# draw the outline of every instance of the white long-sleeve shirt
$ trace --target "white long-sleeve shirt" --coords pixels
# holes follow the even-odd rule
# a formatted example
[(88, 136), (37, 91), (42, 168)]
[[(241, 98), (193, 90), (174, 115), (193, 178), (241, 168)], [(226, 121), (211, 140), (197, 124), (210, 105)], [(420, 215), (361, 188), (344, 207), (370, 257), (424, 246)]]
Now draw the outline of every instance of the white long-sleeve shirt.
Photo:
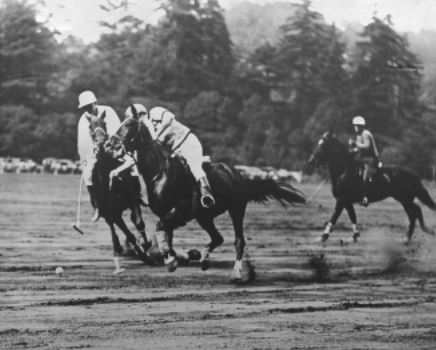
[[(78, 132), (77, 143), (78, 151), (81, 161), (85, 160), (89, 157), (93, 155), (93, 144), (89, 128), (89, 122), (86, 116), (88, 112), (84, 112), (79, 120), (78, 127)], [(101, 116), (103, 112), (106, 112), (105, 120), (106, 124), (107, 132), (109, 136), (115, 134), (119, 127), (121, 123), (119, 118), (114, 109), (108, 106), (98, 105), (97, 108), (98, 112), (97, 115)]]
[(182, 142), (186, 139), (187, 135), (190, 133), (190, 129), (175, 119), (175, 115), (164, 108), (160, 107), (155, 107), (150, 110), (150, 118), (152, 121), (156, 115), (157, 118), (161, 118), (162, 121), (155, 131), (155, 137), (164, 144), (169, 146), (171, 150), (178, 148)]

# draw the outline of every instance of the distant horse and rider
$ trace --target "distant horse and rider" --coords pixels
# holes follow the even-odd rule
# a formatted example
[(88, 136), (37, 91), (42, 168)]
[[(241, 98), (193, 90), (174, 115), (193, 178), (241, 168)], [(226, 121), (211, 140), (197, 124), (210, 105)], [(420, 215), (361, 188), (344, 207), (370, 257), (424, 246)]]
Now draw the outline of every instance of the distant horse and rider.
[[(114, 150), (124, 146), (128, 152), (137, 151), (137, 166), (146, 184), (150, 209), (159, 217), (156, 230), (160, 249), (170, 270), (175, 270), (172, 245), (173, 231), (194, 219), (210, 235), (210, 241), (201, 252), (201, 269), (208, 269), (210, 253), (223, 243), (223, 237), (214, 225), (214, 218), (227, 211), (230, 215), (234, 227), (236, 256), (233, 272), (233, 279), (241, 279), (242, 264), (245, 242), (243, 227), (243, 221), (247, 205), (251, 201), (264, 202), (271, 198), (278, 200), (281, 204), (305, 203), (305, 198), (302, 193), (290, 185), (282, 182), (267, 179), (261, 180), (254, 180), (243, 178), (237, 170), (223, 163), (200, 163), (210, 185), (210, 193), (197, 185), (196, 181), (185, 159), (172, 150), (165, 147), (159, 139), (153, 137), (152, 132), (140, 116), (133, 113), (130, 117), (126, 118), (117, 131), (109, 140), (106, 146), (108, 150)], [(201, 199), (206, 195), (212, 199), (207, 202)]]
[[(345, 208), (352, 223), (353, 233), (352, 240), (356, 242), (360, 235), (357, 225), (357, 220), (353, 203), (360, 203), (366, 206), (370, 203), (376, 202), (391, 197), (398, 201), (403, 207), (409, 219), (409, 226), (406, 238), (406, 243), (411, 241), (417, 219), (424, 232), (434, 235), (433, 231), (426, 226), (420, 206), (413, 201), (417, 198), (431, 209), (436, 211), (436, 205), (423, 185), (417, 174), (407, 169), (399, 167), (384, 167), (378, 159), (378, 152), (373, 153), (376, 157), (369, 160), (375, 169), (369, 174), (365, 172), (365, 163), (355, 157), (353, 153), (356, 144), (351, 141), (351, 151), (330, 131), (323, 134), (310, 156), (309, 163), (317, 165), (324, 163), (328, 165), (333, 195), (336, 199), (336, 204), (334, 212), (327, 224), (323, 233), (318, 240), (324, 242), (328, 239), (340, 215)], [(352, 121), (358, 134), (362, 135), (362, 130), (359, 126), (365, 126), (365, 120), (360, 116)]]

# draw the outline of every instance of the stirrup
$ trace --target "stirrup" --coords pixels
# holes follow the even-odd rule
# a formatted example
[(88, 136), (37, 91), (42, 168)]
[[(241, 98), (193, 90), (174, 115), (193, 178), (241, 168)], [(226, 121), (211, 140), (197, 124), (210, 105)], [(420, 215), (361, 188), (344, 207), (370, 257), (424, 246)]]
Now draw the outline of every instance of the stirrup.
[(369, 201), (367, 197), (365, 195), (362, 199), (362, 202), (361, 200), (360, 205), (364, 207), (368, 207), (369, 203)]
[(204, 208), (211, 208), (214, 204), (215, 206), (215, 200), (212, 195), (206, 194), (204, 195), (202, 195), (200, 200), (201, 204)]

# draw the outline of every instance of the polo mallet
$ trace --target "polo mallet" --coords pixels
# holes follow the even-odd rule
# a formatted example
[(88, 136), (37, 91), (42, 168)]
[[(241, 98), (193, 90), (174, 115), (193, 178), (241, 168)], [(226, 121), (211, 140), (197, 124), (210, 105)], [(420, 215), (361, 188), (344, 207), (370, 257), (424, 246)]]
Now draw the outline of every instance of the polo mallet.
[(84, 233), (80, 228), (80, 217), (81, 199), (82, 185), (83, 181), (83, 177), (81, 175), (80, 179), (78, 197), (77, 211), (76, 218), (76, 223), (73, 223), (72, 226), (77, 232), (83, 235), (84, 235)]
[(327, 179), (326, 177), (316, 189), (312, 195), (308, 198), (307, 203), (310, 203), (321, 190), (327, 181)]

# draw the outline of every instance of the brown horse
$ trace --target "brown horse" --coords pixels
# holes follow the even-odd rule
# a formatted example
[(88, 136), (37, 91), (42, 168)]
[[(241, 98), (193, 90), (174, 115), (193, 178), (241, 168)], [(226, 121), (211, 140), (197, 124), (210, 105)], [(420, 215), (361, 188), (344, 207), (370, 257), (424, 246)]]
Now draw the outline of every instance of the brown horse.
[[(90, 133), (94, 144), (97, 159), (92, 176), (93, 182), (96, 192), (96, 202), (100, 215), (103, 217), (110, 228), (112, 239), (114, 255), (117, 256), (124, 253), (115, 230), (115, 223), (124, 234), (137, 255), (146, 263), (152, 263), (151, 259), (147, 256), (146, 252), (150, 245), (145, 230), (145, 224), (142, 217), (140, 205), (144, 204), (141, 199), (140, 194), (140, 185), (139, 178), (132, 176), (129, 172), (125, 172), (115, 179), (110, 179), (109, 173), (122, 163), (106, 153), (103, 146), (107, 138), (105, 118), (105, 112), (100, 117), (92, 116), (88, 117)], [(128, 228), (122, 217), (123, 212), (129, 208), (131, 213), (130, 218), (138, 231), (142, 237), (143, 243), (138, 242), (135, 236)]]
[[(345, 208), (353, 225), (353, 241), (357, 241), (360, 234), (357, 228), (357, 220), (353, 204), (361, 201), (363, 193), (363, 183), (360, 165), (356, 163), (345, 145), (340, 142), (331, 132), (325, 132), (318, 142), (308, 162), (313, 164), (327, 163), (330, 175), (333, 195), (336, 199), (335, 210), (319, 240), (323, 242), (327, 240), (342, 211)], [(411, 241), (417, 218), (423, 231), (429, 234), (435, 234), (425, 224), (420, 206), (413, 201), (417, 198), (432, 210), (436, 210), (436, 205), (425, 188), (417, 175), (410, 170), (399, 167), (384, 167), (376, 174), (368, 185), (367, 193), (369, 202), (376, 202), (391, 197), (400, 202), (407, 214), (410, 222), (407, 234), (407, 242)]]
[(184, 225), (194, 218), (209, 235), (211, 240), (202, 251), (201, 264), (202, 269), (209, 268), (209, 255), (212, 251), (223, 243), (223, 238), (215, 226), (214, 221), (215, 217), (227, 211), (230, 215), (233, 225), (235, 236), (236, 259), (233, 271), (233, 279), (241, 279), (242, 260), (245, 244), (243, 229), (243, 221), (247, 205), (249, 201), (264, 202), (271, 198), (278, 200), (284, 205), (294, 203), (305, 203), (305, 198), (301, 193), (290, 185), (272, 180), (251, 180), (243, 178), (237, 170), (222, 163), (205, 163), (204, 168), (211, 185), (211, 189), (216, 201), (215, 205), (211, 208), (203, 208), (200, 203), (199, 193), (195, 185), (195, 180), (182, 159), (174, 156), (164, 147), (153, 140), (147, 127), (136, 117), (125, 119), (115, 135), (110, 138), (108, 147), (112, 148), (122, 144), (128, 149), (138, 151), (138, 168), (144, 179), (147, 187), (150, 208), (160, 219), (157, 228), (160, 232), (165, 231), (168, 236), (170, 251), (164, 254), (171, 254), (173, 230)]

